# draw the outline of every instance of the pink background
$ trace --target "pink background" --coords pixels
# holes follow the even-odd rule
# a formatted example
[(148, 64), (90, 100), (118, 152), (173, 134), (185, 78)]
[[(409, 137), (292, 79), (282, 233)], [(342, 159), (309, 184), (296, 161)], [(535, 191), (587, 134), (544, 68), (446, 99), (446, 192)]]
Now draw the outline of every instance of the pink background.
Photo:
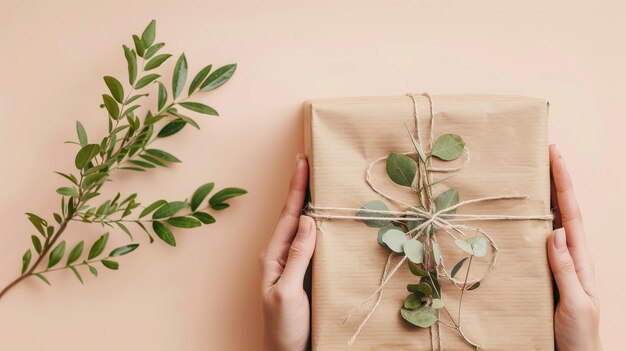
[[(547, 98), (551, 101), (551, 140), (559, 145), (573, 175), (597, 269), (603, 308), (601, 327), (606, 349), (619, 349), (619, 331), (625, 323), (621, 261), (626, 240), (623, 230), (610, 222), (623, 218), (625, 156), (621, 153), (626, 147), (623, 92), (626, 81), (623, 16), (626, 6), (618, 0), (589, 3), (578, 1), (358, 1), (77, 1), (53, 2), (17, 1), (3, 4), (0, 16), (0, 145), (2, 152), (0, 219), (3, 228), (0, 249), (0, 285), (10, 281), (19, 271), (22, 253), (29, 245), (31, 228), (23, 212), (46, 213), (58, 207), (55, 189), (64, 183), (52, 170), (72, 170), (75, 148), (62, 142), (74, 137), (74, 121), (80, 119), (94, 136), (106, 131), (105, 119), (98, 106), (105, 88), (102, 75), (126, 76), (121, 44), (130, 44), (130, 34), (139, 33), (152, 17), (158, 20), (157, 38), (166, 42), (170, 53), (186, 52), (192, 73), (206, 64), (239, 63), (237, 74), (227, 86), (199, 98), (219, 110), (221, 118), (200, 117), (201, 132), (187, 128), (163, 145), (182, 159), (185, 163), (142, 175), (132, 174), (118, 175), (108, 188), (127, 192), (137, 191), (146, 203), (161, 197), (173, 199), (188, 197), (197, 185), (213, 180), (220, 186), (242, 186), (251, 192), (218, 216), (216, 225), (179, 233), (175, 250), (161, 243), (141, 246), (134, 254), (121, 258), (121, 269), (116, 272), (102, 270), (99, 278), (88, 277), (82, 287), (68, 271), (50, 274), (52, 289), (31, 278), (0, 300), (0, 348), (8, 350), (134, 350), (257, 350), (263, 323), (259, 312), (257, 256), (268, 238), (280, 210), (296, 153), (302, 150), (301, 102), (312, 98), (402, 94), (407, 92), (516, 94)], [(101, 231), (90, 226), (74, 226), (65, 239), (93, 241)], [(128, 239), (118, 232), (112, 240), (121, 244)], [(147, 239), (137, 232), (136, 237), (146, 245)]]

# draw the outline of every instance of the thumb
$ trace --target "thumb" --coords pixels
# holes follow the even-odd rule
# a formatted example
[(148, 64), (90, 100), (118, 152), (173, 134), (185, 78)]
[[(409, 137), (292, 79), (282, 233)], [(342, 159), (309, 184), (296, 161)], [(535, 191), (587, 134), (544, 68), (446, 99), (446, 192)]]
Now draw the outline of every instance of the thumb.
[(299, 221), (298, 230), (289, 250), (286, 265), (280, 280), (285, 284), (294, 288), (302, 288), (306, 271), (314, 251), (316, 240), (316, 229), (314, 220), (310, 217), (301, 215)]
[(554, 230), (548, 241), (548, 253), (549, 261), (557, 286), (561, 300), (571, 299), (581, 295), (584, 291), (577, 275), (575, 264), (571, 256), (567, 245), (565, 229), (560, 227), (559, 229)]

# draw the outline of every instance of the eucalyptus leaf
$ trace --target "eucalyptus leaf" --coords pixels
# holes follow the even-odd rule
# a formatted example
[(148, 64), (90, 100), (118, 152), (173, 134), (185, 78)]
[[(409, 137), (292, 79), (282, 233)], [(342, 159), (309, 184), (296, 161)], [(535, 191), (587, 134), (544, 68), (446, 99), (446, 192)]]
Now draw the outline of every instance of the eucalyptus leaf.
[(207, 183), (199, 187), (194, 193), (191, 200), (191, 211), (195, 211), (200, 205), (212, 190), (214, 187), (214, 183), (210, 182), (212, 183)]
[(75, 160), (75, 166), (79, 169), (83, 169), (100, 151), (100, 146), (97, 144), (89, 144), (82, 147), (77, 154)]
[[(450, 208), (450, 207), (458, 204), (459, 200), (459, 195), (458, 190), (453, 188), (446, 191), (438, 196), (435, 200), (435, 206), (437, 212)], [(445, 211), (441, 213), (445, 214), (452, 214), (456, 213), (456, 208)]]
[(437, 138), (432, 148), (431, 155), (439, 158), (443, 160), (448, 161), (453, 160), (457, 158), (462, 154), (465, 144), (463, 140), (460, 136), (453, 134), (445, 134)]
[(228, 64), (217, 69), (204, 81), (200, 87), (200, 91), (204, 91), (204, 92), (216, 89), (226, 83), (232, 76), (235, 72), (238, 64)]
[(439, 245), (433, 240), (431, 240), (432, 249), (435, 262), (435, 263), (437, 266), (441, 264), (441, 255)]
[(404, 186), (410, 187), (416, 175), (417, 167), (415, 161), (408, 156), (403, 154), (394, 153), (390, 153), (386, 162), (386, 170), (388, 177), (395, 183)]
[(443, 300), (441, 299), (433, 299), (432, 302), (432, 308), (437, 309), (443, 308), (445, 305)]
[[(375, 228), (381, 228), (387, 226), (392, 222), (389, 220), (384, 220), (380, 219), (368, 220), (364, 218), (375, 217), (390, 217), (390, 214), (384, 213), (371, 212), (359, 211), (356, 216), (363, 218), (362, 220), (367, 226)], [(378, 200), (374, 200), (363, 204), (362, 209), (377, 211), (390, 211), (386, 204)]]
[(382, 240), (385, 245), (393, 251), (397, 253), (403, 253), (403, 246), (405, 242), (407, 242), (406, 234), (399, 230), (395, 229), (391, 229), (386, 231), (382, 237)]
[(405, 299), (403, 303), (404, 308), (407, 309), (412, 310), (417, 308), (421, 306), (421, 300), (418, 296), (414, 294), (410, 294)]
[(418, 155), (422, 162), (426, 162), (426, 156), (421, 145), (413, 136), (413, 135), (406, 124), (405, 122), (405, 127), (412, 141), (414, 147)]
[(472, 247), (474, 256), (479, 257), (483, 257), (487, 255), (488, 253), (489, 244), (487, 239), (486, 238), (482, 236), (478, 236), (478, 237), (471, 238), (466, 242)]
[(382, 241), (383, 235), (389, 230), (391, 229), (400, 230), (401, 232), (402, 228), (394, 225), (388, 225), (383, 227), (378, 231), (377, 240), (377, 241), (381, 246), (386, 247), (387, 247), (385, 243)]
[(422, 306), (418, 308), (411, 310), (405, 308), (401, 308), (401, 314), (404, 319), (411, 324), (423, 328), (427, 328), (431, 326), (436, 323), (438, 319), (436, 313), (432, 307), (428, 306)]
[(84, 189), (88, 189), (92, 187), (93, 185), (98, 184), (109, 175), (105, 172), (101, 173), (91, 174), (83, 179), (82, 188)]
[(424, 247), (422, 243), (414, 239), (411, 239), (404, 242), (403, 246), (403, 250), (408, 259), (412, 262), (418, 264), (423, 262), (424, 258)]
[(409, 268), (412, 274), (416, 276), (422, 277), (426, 277), (428, 276), (428, 272), (409, 260), (408, 263)]
[(453, 268), (451, 271), (451, 277), (454, 278), (458, 272), (462, 267), (464, 263), (468, 258), (469, 257), (464, 257), (466, 258), (461, 259)]
[(466, 253), (470, 255), (473, 255), (473, 250), (471, 246), (466, 241), (459, 239), (455, 239), (455, 245), (460, 249)]
[(156, 221), (153, 221), (152, 224), (153, 229), (158, 237), (168, 244), (172, 246), (176, 246), (176, 243), (175, 238), (172, 232), (165, 225), (160, 222)]

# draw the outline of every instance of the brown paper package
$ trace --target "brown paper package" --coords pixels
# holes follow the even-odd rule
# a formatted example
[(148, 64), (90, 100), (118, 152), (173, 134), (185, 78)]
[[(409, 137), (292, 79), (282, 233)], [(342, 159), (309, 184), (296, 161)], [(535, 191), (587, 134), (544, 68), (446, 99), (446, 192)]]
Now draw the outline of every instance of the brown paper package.
[[(434, 138), (447, 133), (459, 134), (464, 140), (471, 154), (469, 163), (453, 177), (434, 187), (434, 196), (450, 188), (458, 188), (461, 200), (497, 195), (529, 195), (525, 200), (502, 200), (468, 205), (457, 209), (460, 214), (542, 215), (550, 214), (550, 185), (548, 143), (548, 101), (536, 98), (485, 94), (432, 95), (435, 119)], [(326, 220), (318, 221), (317, 243), (313, 260), (312, 289), (312, 348), (317, 351), (340, 350), (431, 350), (430, 330), (407, 325), (398, 311), (407, 294), (406, 284), (418, 282), (404, 264), (385, 287), (383, 301), (351, 347), (347, 343), (372, 304), (367, 304), (345, 325), (344, 319), (350, 310), (376, 290), (389, 252), (376, 242), (377, 231), (356, 220)], [(546, 254), (546, 240), (552, 228), (551, 221), (521, 221), (481, 221), (472, 223), (493, 237), (499, 249), (497, 264), (478, 289), (466, 293), (463, 300), (462, 323), (465, 334), (485, 350), (554, 350), (553, 321), (554, 306), (552, 281)], [(365, 182), (366, 167), (370, 162), (391, 152), (408, 152), (414, 150), (403, 123), (415, 130), (413, 101), (407, 96), (315, 100), (305, 103), (305, 148), (309, 159), (311, 201), (318, 206), (358, 208), (370, 200), (383, 200), (390, 208), (401, 210), (372, 191)], [(415, 194), (389, 181), (382, 163), (373, 170), (374, 182), (386, 192), (410, 203), (418, 203)], [(417, 95), (418, 114), (422, 129), (422, 143), (427, 149), (430, 133), (430, 104), (427, 96)], [(472, 350), (453, 329), (441, 326), (442, 343), (445, 350)], [(449, 267), (462, 258), (451, 239), (438, 231), (443, 258)], [(441, 278), (445, 303), (456, 318), (459, 290)], [(487, 263), (475, 263), (472, 273), (487, 269)], [(448, 175), (435, 174), (435, 180)], [(445, 166), (440, 160), (434, 166)]]

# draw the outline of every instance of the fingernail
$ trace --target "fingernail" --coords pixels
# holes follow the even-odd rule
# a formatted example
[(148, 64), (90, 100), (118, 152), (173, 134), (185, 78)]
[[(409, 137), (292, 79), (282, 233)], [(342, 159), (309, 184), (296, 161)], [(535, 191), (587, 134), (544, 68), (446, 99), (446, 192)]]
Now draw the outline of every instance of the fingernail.
[(566, 239), (565, 232), (564, 228), (560, 228), (555, 230), (554, 231), (554, 244), (557, 249), (560, 249), (566, 246)]
[(302, 158), (302, 154), (301, 153), (297, 153), (295, 163), (296, 167), (298, 165)]
[(555, 152), (556, 150), (557, 155), (560, 155), (560, 152), (558, 148), (557, 144), (553, 144), (554, 146)]

